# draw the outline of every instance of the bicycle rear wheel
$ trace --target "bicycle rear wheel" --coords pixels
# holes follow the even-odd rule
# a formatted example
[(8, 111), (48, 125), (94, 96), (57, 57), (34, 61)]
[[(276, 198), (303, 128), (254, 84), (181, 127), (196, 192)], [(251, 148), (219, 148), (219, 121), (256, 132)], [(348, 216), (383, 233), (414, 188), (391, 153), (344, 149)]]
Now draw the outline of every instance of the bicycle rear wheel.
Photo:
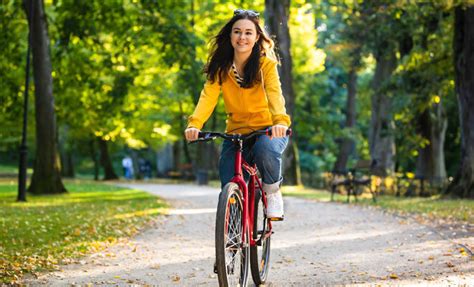
[(254, 240), (257, 240), (257, 244), (250, 247), (250, 263), (253, 281), (258, 286), (266, 282), (268, 274), (270, 262), (270, 247), (271, 237), (269, 236), (265, 238), (265, 234), (269, 233), (269, 221), (266, 217), (264, 211), (264, 205), (261, 194), (262, 190), (256, 189), (255, 196), (254, 219), (253, 236)]
[[(228, 183), (220, 193), (216, 217), (215, 244), (216, 242), (216, 269), (220, 286), (247, 286), (249, 267), (249, 232), (245, 232), (243, 236), (243, 222), (244, 218), (243, 209), (243, 203), (240, 189), (236, 183)], [(243, 240), (245, 235), (245, 243)]]

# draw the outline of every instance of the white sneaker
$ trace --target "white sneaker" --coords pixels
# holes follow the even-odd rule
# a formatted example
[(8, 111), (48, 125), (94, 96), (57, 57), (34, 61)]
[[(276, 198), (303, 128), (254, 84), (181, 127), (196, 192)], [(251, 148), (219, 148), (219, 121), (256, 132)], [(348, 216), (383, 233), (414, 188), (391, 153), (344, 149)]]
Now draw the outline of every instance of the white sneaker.
[(284, 216), (284, 208), (282, 195), (280, 189), (280, 182), (272, 184), (267, 184), (263, 183), (263, 189), (266, 193), (267, 205), (267, 218), (273, 221), (279, 221), (283, 220)]

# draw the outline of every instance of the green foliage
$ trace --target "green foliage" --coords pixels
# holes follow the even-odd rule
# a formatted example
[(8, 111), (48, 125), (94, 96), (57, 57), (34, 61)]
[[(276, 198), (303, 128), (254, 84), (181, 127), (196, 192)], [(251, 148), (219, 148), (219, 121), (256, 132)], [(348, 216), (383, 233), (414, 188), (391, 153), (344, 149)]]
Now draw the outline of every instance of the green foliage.
[[(209, 41), (232, 15), (235, 8), (253, 9), (264, 13), (264, 1), (198, 1), (194, 0), (164, 1), (88, 1), (58, 0), (45, 2), (50, 34), (56, 111), (59, 125), (59, 141), (62, 148), (89, 160), (90, 143), (98, 137), (108, 141), (111, 152), (119, 156), (125, 146), (137, 149), (149, 148), (158, 149), (166, 143), (181, 140), (187, 117), (193, 110), (205, 79), (201, 72), (208, 55)], [(293, 83), (296, 94), (296, 107), (293, 121), (301, 154), (303, 171), (320, 173), (332, 169), (338, 153), (340, 139), (351, 138), (356, 142), (356, 151), (351, 156), (349, 167), (358, 159), (369, 159), (368, 137), (371, 113), (372, 78), (377, 57), (389, 48), (397, 51), (398, 66), (393, 76), (383, 87), (392, 97), (393, 106), (391, 112), (396, 125), (397, 166), (400, 171), (414, 171), (418, 149), (429, 143), (417, 133), (415, 124), (420, 114), (427, 110), (433, 118), (436, 105), (442, 105), (448, 118), (445, 149), (448, 173), (453, 175), (459, 156), (459, 130), (452, 61), (453, 7), (467, 1), (442, 2), (358, 1), (292, 0), (289, 20), (293, 66)], [(28, 27), (20, 1), (10, 0), (2, 3), (0, 25), (4, 36), (0, 40), (0, 53), (9, 56), (0, 58), (0, 122), (0, 151), (16, 150), (21, 134), (21, 124), (26, 46)], [(356, 104), (357, 122), (354, 128), (344, 128), (346, 108), (348, 73), (354, 68), (358, 75)], [(225, 112), (221, 101), (206, 128), (224, 129)], [(28, 142), (34, 140), (34, 108), (30, 100)], [(195, 147), (190, 147), (191, 155), (196, 152)]]
[(26, 53), (28, 34), (28, 26), (19, 1), (2, 1), (0, 8), (0, 28), (2, 32), (2, 37), (0, 37), (0, 49), (2, 57), (0, 57), (0, 121), (2, 124), (0, 131), (0, 151), (16, 147), (20, 140), (21, 134), (21, 121), (22, 109), (24, 98), (24, 92)]
[(29, 196), (27, 203), (15, 203), (17, 187), (14, 183), (0, 182), (0, 278), (2, 283), (14, 283), (25, 273), (36, 273), (43, 270), (56, 269), (60, 264), (88, 253), (99, 251), (123, 238), (134, 235), (154, 217), (165, 212), (167, 206), (161, 199), (144, 192), (95, 183), (80, 181), (66, 183), (69, 194), (48, 196)]

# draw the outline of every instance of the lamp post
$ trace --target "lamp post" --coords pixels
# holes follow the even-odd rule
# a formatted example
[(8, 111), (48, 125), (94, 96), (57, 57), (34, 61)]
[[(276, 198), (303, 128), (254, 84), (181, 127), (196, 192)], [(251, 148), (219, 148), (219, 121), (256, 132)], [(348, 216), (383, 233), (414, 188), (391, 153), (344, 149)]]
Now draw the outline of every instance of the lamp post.
[[(24, 99), (24, 110), (23, 119), (22, 138), (20, 148), (19, 170), (18, 179), (18, 194), (17, 201), (26, 202), (26, 189), (27, 167), (27, 151), (28, 151), (26, 142), (27, 132), (27, 123), (29, 87), (29, 78), (31, 46), (33, 21), (34, 9), (34, 0), (30, 0), (30, 11), (27, 15), (29, 19), (28, 22), (29, 26), (28, 37), (28, 42), (26, 62), (25, 80)], [(27, 1), (25, 1), (25, 9)]]

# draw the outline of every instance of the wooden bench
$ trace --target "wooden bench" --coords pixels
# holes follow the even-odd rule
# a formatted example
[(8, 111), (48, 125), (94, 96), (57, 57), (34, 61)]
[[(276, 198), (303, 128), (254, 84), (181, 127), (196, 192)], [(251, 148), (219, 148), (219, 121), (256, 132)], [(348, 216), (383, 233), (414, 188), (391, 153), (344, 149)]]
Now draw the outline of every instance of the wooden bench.
[(178, 170), (174, 170), (170, 171), (167, 173), (168, 177), (172, 178), (173, 179), (181, 179), (190, 180), (194, 178), (193, 166), (192, 164), (184, 163), (186, 164), (181, 164), (178, 166)]
[[(372, 200), (376, 203), (376, 193), (372, 187), (372, 183), (370, 171), (371, 165), (371, 161), (367, 160), (360, 160), (356, 163), (355, 167), (349, 170), (339, 171), (332, 171), (333, 179), (331, 185), (331, 201), (334, 201), (334, 196), (339, 186), (344, 186), (346, 190), (347, 194), (347, 202), (350, 202), (350, 196), (353, 195), (357, 203), (357, 196), (362, 194), (363, 190), (359, 187), (363, 186), (368, 187), (372, 195)], [(364, 175), (358, 176), (359, 173), (363, 173)]]

